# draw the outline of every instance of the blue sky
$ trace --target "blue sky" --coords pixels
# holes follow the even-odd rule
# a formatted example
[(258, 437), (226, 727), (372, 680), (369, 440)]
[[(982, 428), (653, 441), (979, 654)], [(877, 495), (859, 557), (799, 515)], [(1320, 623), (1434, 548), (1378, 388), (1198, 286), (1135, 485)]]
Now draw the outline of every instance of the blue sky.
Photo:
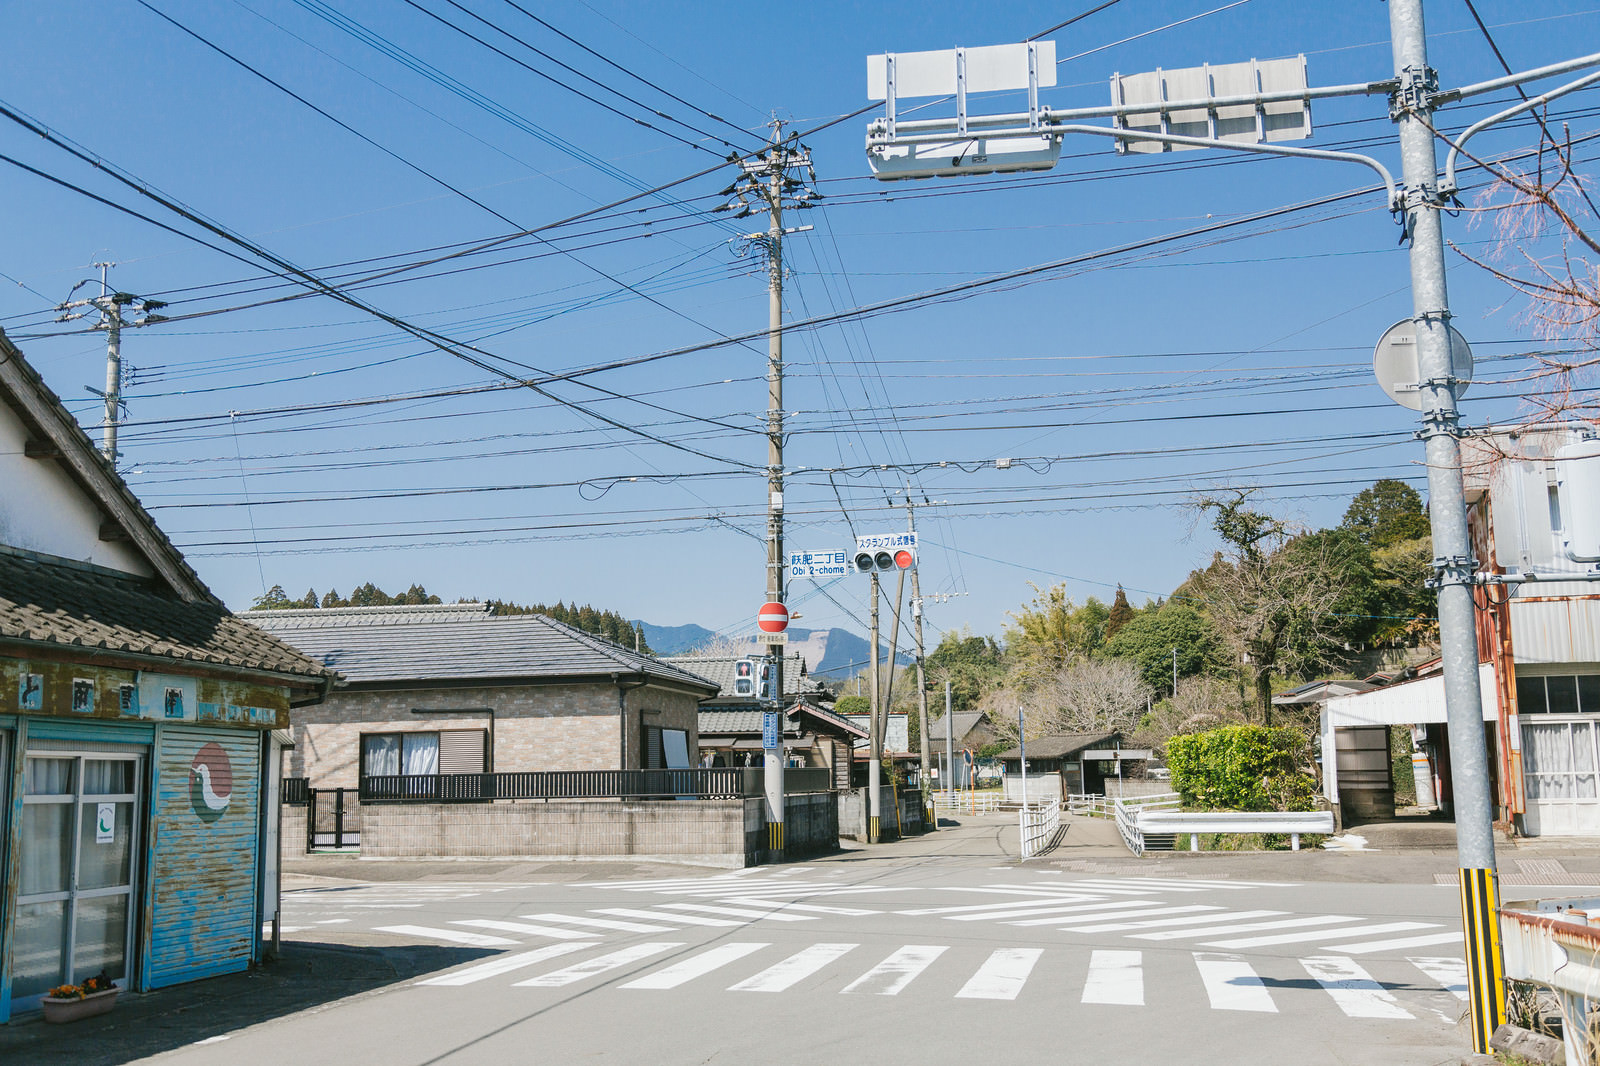
[[(757, 147), (774, 112), (812, 148), (824, 206), (790, 220), (814, 228), (788, 241), (787, 317), (799, 321), (1080, 256), (1085, 261), (964, 294), (791, 333), (786, 346), (790, 548), (842, 548), (855, 533), (902, 529), (905, 485), (920, 503), (921, 576), (930, 628), (998, 632), (1035, 581), (1106, 599), (1120, 581), (1136, 602), (1169, 593), (1215, 547), (1185, 503), (1210, 487), (1259, 485), (1270, 505), (1313, 526), (1336, 524), (1352, 494), (1381, 476), (1421, 480), (1414, 420), (1371, 383), (1371, 344), (1410, 310), (1405, 252), (1376, 192), (1118, 255), (1116, 247), (1368, 187), (1370, 172), (1352, 165), (1207, 152), (1119, 157), (1101, 139), (1069, 139), (1050, 174), (886, 185), (871, 180), (863, 152), (865, 89), (867, 54), (1016, 42), (1096, 5), (626, 4), (603, 0), (521, 8), (504, 0), (262, 0), (62, 2), (13, 11), (0, 102), (190, 212), (338, 286), (385, 314), (479, 347), (489, 363), (522, 375), (630, 363), (536, 395), (424, 343), (373, 316), (159, 227), (225, 241), (15, 124), (0, 124), (0, 154), (83, 190), (0, 165), (0, 322), (89, 429), (98, 424), (104, 336), (54, 321), (53, 305), (108, 259), (115, 288), (169, 301), (173, 321), (124, 334), (130, 381), (122, 470), (211, 586), (237, 609), (274, 583), (294, 594), (372, 581), (393, 592), (417, 580), (442, 596), (588, 602), (652, 621), (748, 633), (763, 595), (765, 343), (725, 341), (766, 326), (765, 274), (736, 240), (751, 223), (708, 212), (735, 175), (722, 156)], [(1376, 80), (1392, 74), (1385, 4), (1125, 0), (1056, 34), (1059, 84), (1042, 97), (1057, 108), (1104, 103), (1110, 74), (1306, 54), (1313, 85)], [(1495, 283), (1453, 259), (1452, 310), (1481, 361), (1465, 414), (1472, 423), (1515, 418), (1521, 354), (1536, 346)], [(1591, 3), (1480, 1), (1497, 45), (1518, 70), (1600, 49), (1600, 8)], [(1429, 3), (1430, 57), (1446, 86), (1496, 77), (1499, 64), (1461, 2)], [(1399, 171), (1385, 101), (1375, 97), (1318, 102), (1312, 145), (1369, 151)], [(865, 626), (865, 579), (789, 590), (802, 626)], [(1600, 128), (1592, 89), (1558, 106), (1576, 136)], [(1484, 135), (1477, 150), (1507, 153), (1536, 143), (1527, 124)], [(710, 168), (712, 172), (572, 225), (552, 224)], [(1457, 131), (1511, 97), (1501, 94), (1442, 116)], [(1478, 249), (1490, 234), (1460, 218), (1446, 234)], [(487, 252), (454, 253), (531, 229)]]

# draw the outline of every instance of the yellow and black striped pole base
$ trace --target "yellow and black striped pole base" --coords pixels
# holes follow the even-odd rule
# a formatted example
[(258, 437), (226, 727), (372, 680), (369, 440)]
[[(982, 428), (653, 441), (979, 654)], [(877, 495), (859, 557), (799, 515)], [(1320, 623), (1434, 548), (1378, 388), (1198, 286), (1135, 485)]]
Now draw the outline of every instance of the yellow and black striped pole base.
[(770, 861), (782, 861), (784, 851), (784, 822), (768, 822), (769, 838), (768, 852)]
[(879, 843), (881, 838), (881, 833), (880, 818), (877, 816), (869, 816), (868, 837), (868, 843)]
[(1459, 873), (1468, 975), (1468, 989), (1473, 1049), (1477, 1054), (1489, 1054), (1492, 1034), (1505, 1020), (1504, 970), (1498, 921), (1498, 884), (1496, 872), (1488, 868), (1460, 868)]

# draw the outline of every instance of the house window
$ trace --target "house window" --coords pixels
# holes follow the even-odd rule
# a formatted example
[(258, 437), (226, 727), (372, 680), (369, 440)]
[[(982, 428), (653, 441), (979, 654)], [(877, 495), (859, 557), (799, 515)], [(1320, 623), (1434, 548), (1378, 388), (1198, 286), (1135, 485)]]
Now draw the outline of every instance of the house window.
[(1600, 713), (1600, 675), (1554, 675), (1550, 676), (1519, 676), (1516, 683), (1518, 712), (1522, 714), (1563, 714)]
[(487, 767), (486, 729), (363, 734), (361, 752), (362, 776), (420, 776), (461, 773), (484, 773)]

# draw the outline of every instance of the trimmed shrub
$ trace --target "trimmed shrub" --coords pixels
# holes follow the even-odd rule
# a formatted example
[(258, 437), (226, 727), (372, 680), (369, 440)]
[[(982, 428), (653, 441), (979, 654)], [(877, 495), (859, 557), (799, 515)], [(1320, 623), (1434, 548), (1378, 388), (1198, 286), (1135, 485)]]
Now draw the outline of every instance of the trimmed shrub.
[(1167, 755), (1174, 788), (1182, 795), (1185, 806), (1213, 810), (1268, 811), (1314, 810), (1314, 778), (1298, 769), (1305, 763), (1306, 739), (1295, 729), (1244, 725), (1224, 727), (1196, 734), (1175, 736), (1168, 741)]

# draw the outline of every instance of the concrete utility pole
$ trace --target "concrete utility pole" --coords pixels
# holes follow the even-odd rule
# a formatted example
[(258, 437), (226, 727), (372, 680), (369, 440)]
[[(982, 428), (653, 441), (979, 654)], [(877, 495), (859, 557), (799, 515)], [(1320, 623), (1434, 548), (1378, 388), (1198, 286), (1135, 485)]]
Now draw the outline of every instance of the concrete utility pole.
[(1458, 848), (1459, 879), (1465, 923), (1473, 1037), (1476, 1050), (1485, 1054), (1494, 1029), (1504, 1020), (1504, 992), (1497, 975), (1501, 967), (1498, 918), (1498, 888), (1493, 833), (1493, 805), (1483, 725), (1472, 583), (1476, 567), (1470, 542), (1459, 444), (1458, 381), (1453, 371), (1440, 196), (1432, 117), (1438, 85), (1436, 73), (1428, 67), (1422, 0), (1393, 0), (1389, 3), (1394, 69), (1398, 85), (1391, 97), (1391, 115), (1399, 127), (1405, 219), (1410, 235), (1410, 270), (1420, 379), (1431, 529), (1437, 583), (1441, 649)]
[[(782, 243), (785, 235), (811, 228), (783, 229), (783, 207), (807, 208), (813, 192), (799, 174), (814, 182), (809, 152), (793, 135), (785, 141), (782, 121), (773, 119), (771, 140), (767, 150), (741, 162), (742, 177), (725, 192), (738, 196), (717, 210), (735, 210), (740, 218), (764, 207), (769, 217), (766, 233), (745, 234), (746, 247), (760, 245), (766, 254), (769, 280), (769, 328), (767, 438), (767, 531), (766, 594), (768, 601), (782, 603), (785, 598), (784, 540), (783, 267)], [(769, 851), (775, 860), (783, 859), (785, 810), (783, 776), (785, 757), (780, 731), (777, 748), (764, 750), (765, 780), (768, 803)], [(773, 694), (780, 715), (784, 704), (784, 663), (786, 644), (769, 643), (765, 651), (773, 671)]]
[(882, 735), (879, 724), (879, 707), (881, 700), (879, 677), (879, 599), (880, 583), (876, 572), (871, 574), (870, 645), (870, 670), (869, 683), (871, 703), (869, 717), (868, 808), (868, 843), (879, 843), (881, 822), (881, 777)]
[(946, 733), (946, 764), (947, 780), (942, 782), (945, 791), (950, 792), (956, 776), (953, 761), (953, 738), (952, 695), (951, 682), (947, 679), (944, 686)]
[[(64, 302), (57, 306), (58, 322), (72, 321), (85, 316), (91, 307), (99, 312), (100, 320), (91, 328), (107, 332), (107, 359), (104, 391), (92, 388), (86, 390), (103, 398), (102, 455), (114, 468), (118, 455), (118, 430), (123, 409), (122, 394), (123, 373), (120, 346), (121, 332), (124, 326), (137, 327), (164, 321), (165, 317), (152, 312), (167, 305), (163, 301), (143, 299), (127, 293), (113, 292), (109, 288), (108, 271), (114, 264), (107, 261), (93, 264), (101, 270), (101, 295), (95, 298)], [(132, 321), (124, 321), (124, 308), (141, 316)]]
[[(924, 662), (923, 603), (920, 592), (919, 570), (915, 566), (912, 570), (912, 609), (916, 647), (916, 659), (919, 729), (920, 780), (925, 810), (928, 806), (928, 794), (931, 788), (929, 723)], [(915, 533), (914, 505), (908, 483), (906, 502), (909, 532)], [(937, 816), (932, 819), (932, 828), (937, 829)]]

